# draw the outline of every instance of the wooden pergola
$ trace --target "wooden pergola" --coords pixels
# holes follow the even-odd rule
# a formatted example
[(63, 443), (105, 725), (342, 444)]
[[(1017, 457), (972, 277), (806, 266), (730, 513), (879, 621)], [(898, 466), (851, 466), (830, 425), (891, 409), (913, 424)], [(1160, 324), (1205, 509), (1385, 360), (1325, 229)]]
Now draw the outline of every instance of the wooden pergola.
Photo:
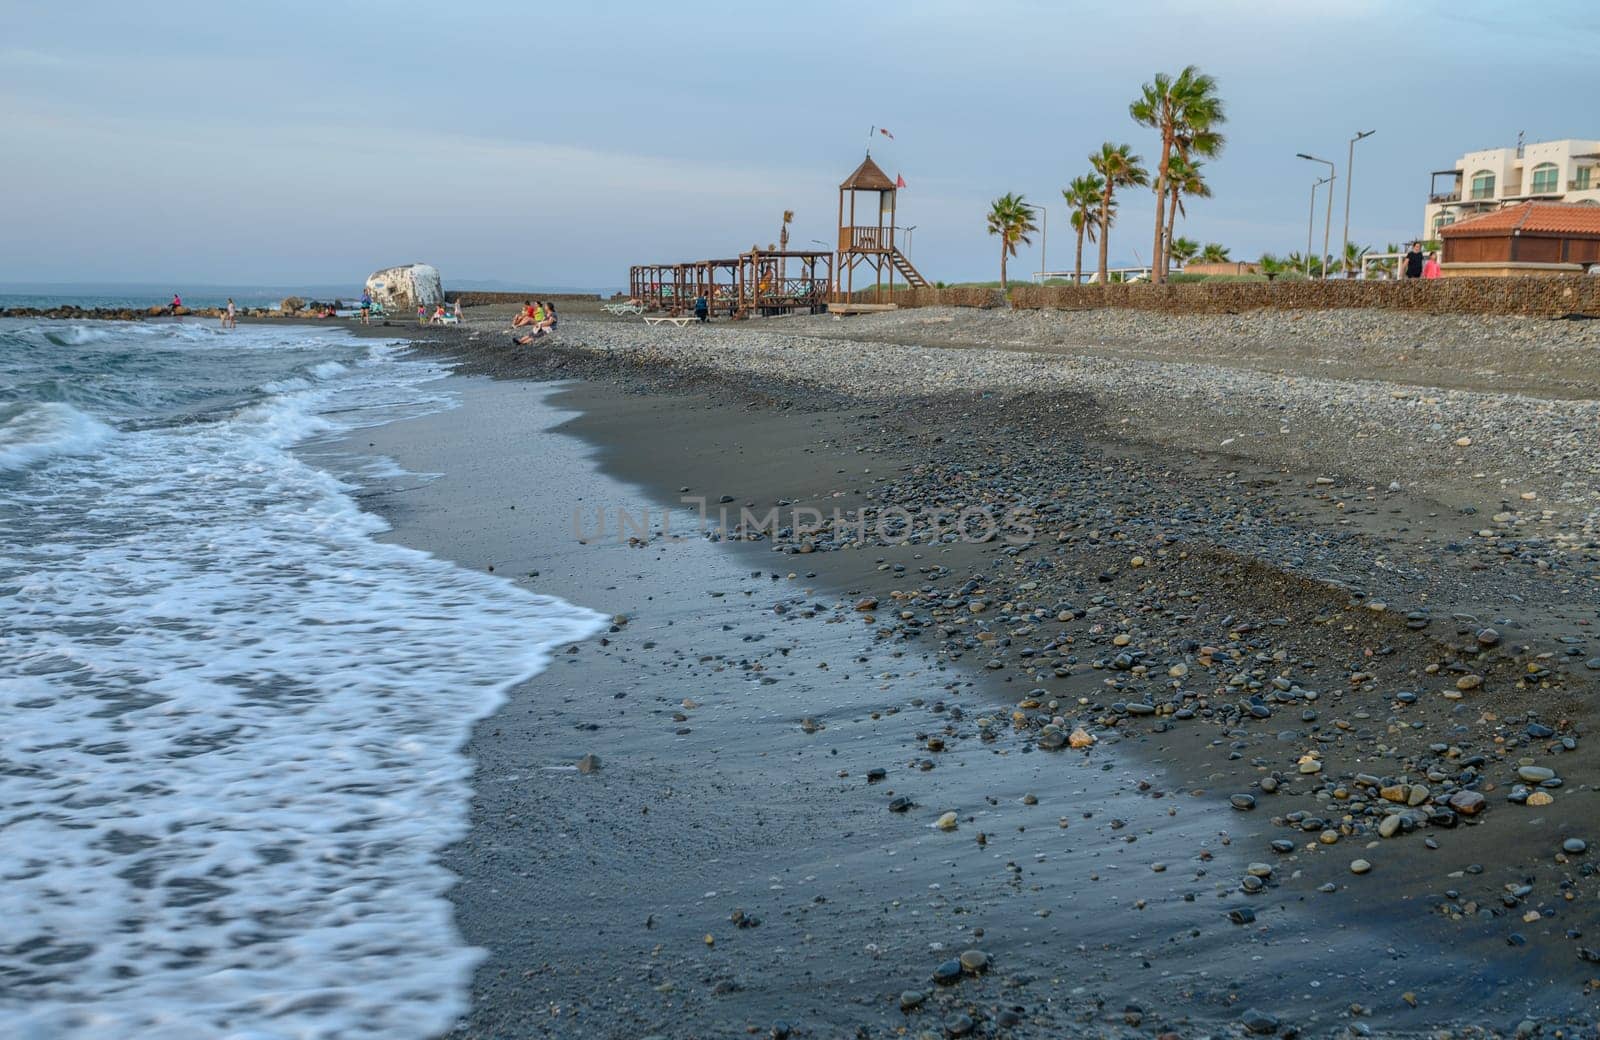
[[(629, 269), (629, 295), (650, 309), (680, 314), (692, 311), (696, 298), (705, 297), (712, 314), (747, 317), (806, 312), (888, 309), (894, 305), (888, 299), (896, 274), (914, 289), (930, 285), (897, 247), (895, 236), (897, 185), (868, 156), (840, 187), (838, 245), (834, 252), (753, 247), (734, 259), (711, 259), (668, 264), (635, 265)], [(858, 268), (873, 271), (873, 302), (856, 302), (854, 277)], [(858, 205), (857, 195), (876, 196), (864, 205)]]
[(826, 307), (832, 285), (833, 253), (818, 251), (772, 250), (753, 250), (741, 254), (738, 263), (737, 286), (738, 312), (745, 316), (768, 316), (798, 312), (818, 313)]

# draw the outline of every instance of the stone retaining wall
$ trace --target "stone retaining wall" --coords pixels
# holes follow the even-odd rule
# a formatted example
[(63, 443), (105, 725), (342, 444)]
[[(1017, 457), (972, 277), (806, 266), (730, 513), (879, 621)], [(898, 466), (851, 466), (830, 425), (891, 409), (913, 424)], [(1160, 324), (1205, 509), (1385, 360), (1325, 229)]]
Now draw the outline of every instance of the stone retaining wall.
[[(1565, 277), (1457, 278), (1426, 281), (1299, 281), (1188, 283), (1157, 286), (1143, 283), (1072, 286), (1013, 285), (1010, 291), (1011, 305), (1018, 309), (1088, 310), (1114, 308), (1202, 314), (1225, 314), (1260, 309), (1309, 310), (1348, 309), (1382, 309), (1439, 314), (1516, 315), (1552, 317), (1573, 313), (1600, 315), (1600, 276)], [(998, 290), (970, 288), (896, 290), (891, 299), (901, 307), (951, 306), (988, 308), (1006, 305)]]
[(452, 291), (446, 290), (447, 301), (454, 302), (459, 300), (463, 307), (499, 304), (514, 304), (519, 305), (526, 300), (539, 301), (563, 302), (596, 301), (602, 298), (599, 294), (538, 292), (531, 290), (524, 292)]

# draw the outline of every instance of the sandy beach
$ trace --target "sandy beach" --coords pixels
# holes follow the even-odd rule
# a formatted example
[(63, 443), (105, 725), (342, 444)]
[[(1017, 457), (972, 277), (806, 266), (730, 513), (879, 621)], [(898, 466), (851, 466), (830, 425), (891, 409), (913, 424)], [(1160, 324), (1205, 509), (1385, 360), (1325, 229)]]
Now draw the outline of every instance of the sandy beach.
[[(476, 733), (473, 832), (448, 857), (463, 937), (488, 951), (458, 1036), (939, 1036), (1492, 1035), (1593, 1028), (1594, 755), (1586, 740), (1598, 672), (1591, 459), (1576, 451), (1595, 407), (1584, 359), (1593, 327), (1569, 322), (1462, 324), (1452, 332), (1479, 346), (1450, 367), (1448, 323), (1387, 315), (1241, 315), (1206, 348), (1150, 316), (1070, 315), (1041, 330), (1037, 316), (912, 311), (844, 322), (821, 317), (662, 332), (571, 311), (551, 343), (514, 351), (488, 307), (431, 346), (457, 363), (461, 408), (363, 433), (361, 446), (435, 479), (370, 490), (363, 503), (395, 524), (392, 538), (616, 617), (608, 634), (570, 647)], [(1015, 520), (1026, 537), (929, 533), (921, 519), (974, 507)], [(699, 531), (699, 499), (712, 514), (779, 515), (770, 529)], [(1346, 358), (1339, 321), (1365, 323), (1365, 344)], [(1488, 371), (1483, 352), (1548, 360)], [(1427, 362), (1412, 357), (1419, 322), (1431, 322)]]

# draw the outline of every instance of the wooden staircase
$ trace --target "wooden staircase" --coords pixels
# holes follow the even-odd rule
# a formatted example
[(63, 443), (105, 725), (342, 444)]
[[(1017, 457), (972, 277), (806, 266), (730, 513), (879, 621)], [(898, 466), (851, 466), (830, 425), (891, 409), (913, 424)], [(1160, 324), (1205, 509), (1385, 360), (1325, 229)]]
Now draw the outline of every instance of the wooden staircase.
[(895, 270), (900, 274), (913, 289), (922, 289), (930, 287), (930, 283), (916, 270), (907, 257), (896, 248), (890, 250), (890, 258)]

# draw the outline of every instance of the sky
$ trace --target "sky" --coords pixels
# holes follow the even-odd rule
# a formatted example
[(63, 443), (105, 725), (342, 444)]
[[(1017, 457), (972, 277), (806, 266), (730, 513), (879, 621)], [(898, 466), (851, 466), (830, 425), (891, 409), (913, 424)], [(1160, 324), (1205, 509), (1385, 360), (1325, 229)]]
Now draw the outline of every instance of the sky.
[[(517, 286), (621, 287), (630, 264), (720, 257), (776, 240), (782, 210), (793, 209), (792, 249), (835, 238), (837, 184), (860, 162), (872, 125), (895, 133), (873, 138), (873, 159), (908, 182), (898, 204), (914, 264), (933, 281), (998, 278), (999, 246), (983, 222), (990, 199), (1012, 191), (1045, 208), (1046, 231), (1012, 263), (1012, 272), (1071, 268), (1074, 244), (1060, 192), (1103, 141), (1127, 142), (1148, 159), (1158, 141), (1128, 117), (1128, 104), (1152, 74), (1194, 64), (1217, 78), (1227, 110), (1226, 149), (1206, 170), (1215, 197), (1191, 202), (1179, 234), (1228, 246), (1236, 259), (1305, 249), (1311, 183), (1323, 169), (1294, 156), (1307, 151), (1337, 162), (1332, 250), (1340, 248), (1347, 143), (1357, 130), (1377, 131), (1357, 146), (1350, 220), (1353, 240), (1380, 245), (1419, 234), (1430, 171), (1449, 168), (1464, 151), (1549, 139), (1600, 137), (1592, 86), (1600, 29), (1591, 3), (1548, 1), (1533, 19), (1505, 1), (1248, 3), (1243, 0), (1132, 0), (1102, 7), (1017, 0), (846, 3), (489, 2), (120, 3), (0, 0), (0, 191), (0, 281), (357, 285), (375, 268), (417, 260), (439, 266), (447, 285), (491, 280)], [(1110, 242), (1113, 265), (1149, 257), (1154, 198), (1138, 188), (1126, 195)]]

